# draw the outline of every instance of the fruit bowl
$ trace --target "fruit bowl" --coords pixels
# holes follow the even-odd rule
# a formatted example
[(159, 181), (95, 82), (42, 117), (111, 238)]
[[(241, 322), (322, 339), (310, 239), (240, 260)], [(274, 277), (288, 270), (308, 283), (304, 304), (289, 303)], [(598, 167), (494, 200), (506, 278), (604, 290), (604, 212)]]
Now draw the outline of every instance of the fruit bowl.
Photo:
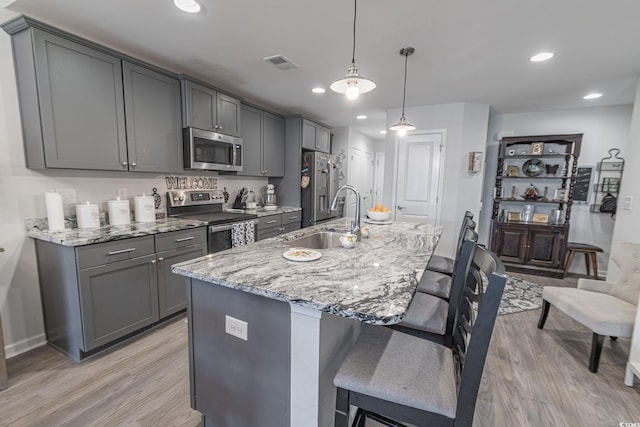
[(367, 216), (371, 219), (375, 221), (388, 221), (391, 217), (391, 212), (389, 211), (384, 212), (378, 211), (373, 211), (369, 208), (367, 211)]

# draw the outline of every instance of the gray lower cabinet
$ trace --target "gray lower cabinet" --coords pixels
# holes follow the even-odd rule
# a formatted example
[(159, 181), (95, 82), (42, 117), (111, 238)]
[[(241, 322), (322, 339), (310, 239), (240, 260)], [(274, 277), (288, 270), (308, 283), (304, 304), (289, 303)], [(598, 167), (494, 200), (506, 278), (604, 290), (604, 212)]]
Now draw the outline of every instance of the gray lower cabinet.
[(183, 126), (218, 132), (238, 137), (241, 137), (241, 101), (233, 97), (218, 91), (215, 89), (196, 82), (183, 76), (181, 79), (183, 114)]
[(246, 105), (242, 105), (242, 126), (243, 148), (243, 171), (237, 175), (279, 177), (284, 176), (284, 149), (285, 145), (284, 132), (284, 119), (265, 111)]
[(182, 141), (179, 81), (169, 73), (163, 73), (125, 59), (116, 52), (24, 17), (20, 17), (2, 26), (12, 36), (27, 167), (34, 169), (54, 168), (158, 172), (182, 172)]
[(327, 127), (307, 119), (302, 118), (302, 148), (314, 151), (319, 151), (329, 153), (330, 151), (330, 131)]
[(169, 267), (176, 263), (206, 255), (206, 227), (197, 228), (77, 247), (64, 246), (36, 239), (37, 260), (47, 339), (50, 344), (78, 361), (120, 339), (147, 327), (186, 307), (186, 278), (172, 274)]
[(299, 229), (301, 224), (301, 211), (288, 213), (271, 215), (260, 217), (253, 221), (256, 223), (255, 231), (256, 241), (273, 237)]

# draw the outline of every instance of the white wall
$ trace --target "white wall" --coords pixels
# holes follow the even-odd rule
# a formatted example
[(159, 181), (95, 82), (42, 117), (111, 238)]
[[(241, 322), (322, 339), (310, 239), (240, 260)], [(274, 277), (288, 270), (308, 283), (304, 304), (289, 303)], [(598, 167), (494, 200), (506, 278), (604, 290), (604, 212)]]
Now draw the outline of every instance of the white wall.
[[(460, 224), (466, 210), (471, 210), (477, 217), (480, 207), (483, 173), (468, 173), (468, 153), (472, 151), (484, 151), (486, 145), (489, 110), (489, 104), (476, 104), (457, 103), (449, 104), (405, 108), (405, 115), (408, 121), (416, 126), (415, 133), (433, 130), (445, 130), (443, 194), (441, 196), (441, 217), (438, 222), (445, 228), (436, 252), (446, 256), (454, 256), (455, 247)], [(395, 189), (393, 185), (396, 168), (397, 136), (391, 131), (387, 133), (385, 154), (386, 160), (384, 194), (385, 205), (391, 206)], [(387, 110), (387, 128), (401, 116), (401, 109)]]
[[(607, 107), (595, 107), (567, 110), (510, 114), (492, 114), (489, 123), (489, 138), (487, 150), (491, 155), (488, 161), (484, 184), (483, 207), (480, 219), (481, 227), (481, 241), (488, 244), (490, 237), (490, 224), (497, 152), (498, 134), (503, 133), (517, 135), (534, 135), (584, 133), (578, 166), (595, 166), (597, 162), (607, 155), (610, 148), (620, 148), (621, 156), (628, 159), (629, 143), (629, 128), (631, 121), (632, 105)], [(574, 203), (572, 210), (569, 240), (597, 245), (603, 249), (604, 253), (598, 254), (598, 264), (604, 275), (607, 263), (615, 221), (608, 214), (590, 213), (589, 204)], [(575, 257), (570, 268), (572, 272), (585, 273), (584, 257)], [(623, 184), (629, 180), (628, 172), (629, 168), (625, 168)]]
[[(626, 241), (640, 243), (640, 228), (638, 210), (640, 206), (640, 168), (637, 166), (640, 165), (640, 78), (636, 91), (635, 101), (631, 120), (629, 138), (629, 143), (626, 149), (622, 154), (626, 161), (623, 176), (612, 242), (613, 247), (617, 242)], [(613, 263), (609, 261), (607, 280), (613, 281), (617, 278), (618, 270)], [(631, 198), (632, 204), (632, 209), (628, 210), (623, 208), (624, 198)], [(635, 343), (637, 347), (640, 343)]]
[[(115, 198), (117, 188), (127, 188), (129, 197), (145, 193), (149, 194), (155, 186), (162, 195), (166, 192), (165, 175), (145, 173), (52, 170), (44, 171), (34, 171), (25, 168), (19, 109), (10, 38), (4, 31), (0, 31), (0, 153), (0, 194), (3, 204), (0, 214), (0, 246), (6, 250), (0, 254), (0, 304), (6, 351), (8, 357), (44, 343), (43, 320), (33, 240), (24, 236), (24, 219), (45, 216), (44, 191), (57, 188), (72, 188), (77, 190), (78, 201), (88, 200), (101, 203), (101, 210), (105, 211), (106, 200)], [(233, 198), (237, 190), (246, 185), (258, 194), (263, 191), (267, 182), (266, 178), (241, 178), (220, 176), (218, 182), (220, 190), (225, 186)], [(11, 18), (5, 10), (0, 9), (0, 22)], [(65, 214), (72, 214), (73, 206), (65, 206)], [(196, 176), (216, 176), (216, 173), (203, 173)]]

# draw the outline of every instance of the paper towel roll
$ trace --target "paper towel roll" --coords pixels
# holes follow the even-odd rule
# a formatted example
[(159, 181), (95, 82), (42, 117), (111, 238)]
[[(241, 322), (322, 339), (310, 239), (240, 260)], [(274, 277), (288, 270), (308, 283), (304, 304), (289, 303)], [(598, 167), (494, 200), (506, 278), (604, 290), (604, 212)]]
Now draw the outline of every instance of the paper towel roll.
[(119, 197), (115, 200), (109, 200), (108, 203), (109, 223), (114, 226), (121, 225), (130, 225), (130, 214), (129, 199), (122, 200), (121, 201)]
[(87, 200), (86, 204), (80, 205), (76, 205), (76, 215), (78, 228), (82, 229), (93, 228), (97, 228), (100, 226), (99, 211), (97, 204), (91, 204)]
[(65, 227), (62, 196), (55, 192), (51, 191), (45, 193), (45, 198), (47, 214), (47, 218), (49, 231), (63, 231)]
[(134, 212), (135, 222), (155, 222), (155, 202), (153, 196), (146, 196), (143, 194), (142, 196), (138, 196), (134, 197)]

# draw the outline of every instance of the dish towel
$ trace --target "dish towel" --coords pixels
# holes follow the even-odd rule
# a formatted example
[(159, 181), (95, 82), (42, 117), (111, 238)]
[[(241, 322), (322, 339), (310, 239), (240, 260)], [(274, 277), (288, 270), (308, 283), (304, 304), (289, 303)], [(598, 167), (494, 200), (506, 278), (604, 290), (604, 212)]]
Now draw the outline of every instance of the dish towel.
[(232, 238), (232, 248), (243, 246), (255, 242), (254, 221), (245, 221), (247, 222), (238, 223), (233, 225), (231, 236)]

